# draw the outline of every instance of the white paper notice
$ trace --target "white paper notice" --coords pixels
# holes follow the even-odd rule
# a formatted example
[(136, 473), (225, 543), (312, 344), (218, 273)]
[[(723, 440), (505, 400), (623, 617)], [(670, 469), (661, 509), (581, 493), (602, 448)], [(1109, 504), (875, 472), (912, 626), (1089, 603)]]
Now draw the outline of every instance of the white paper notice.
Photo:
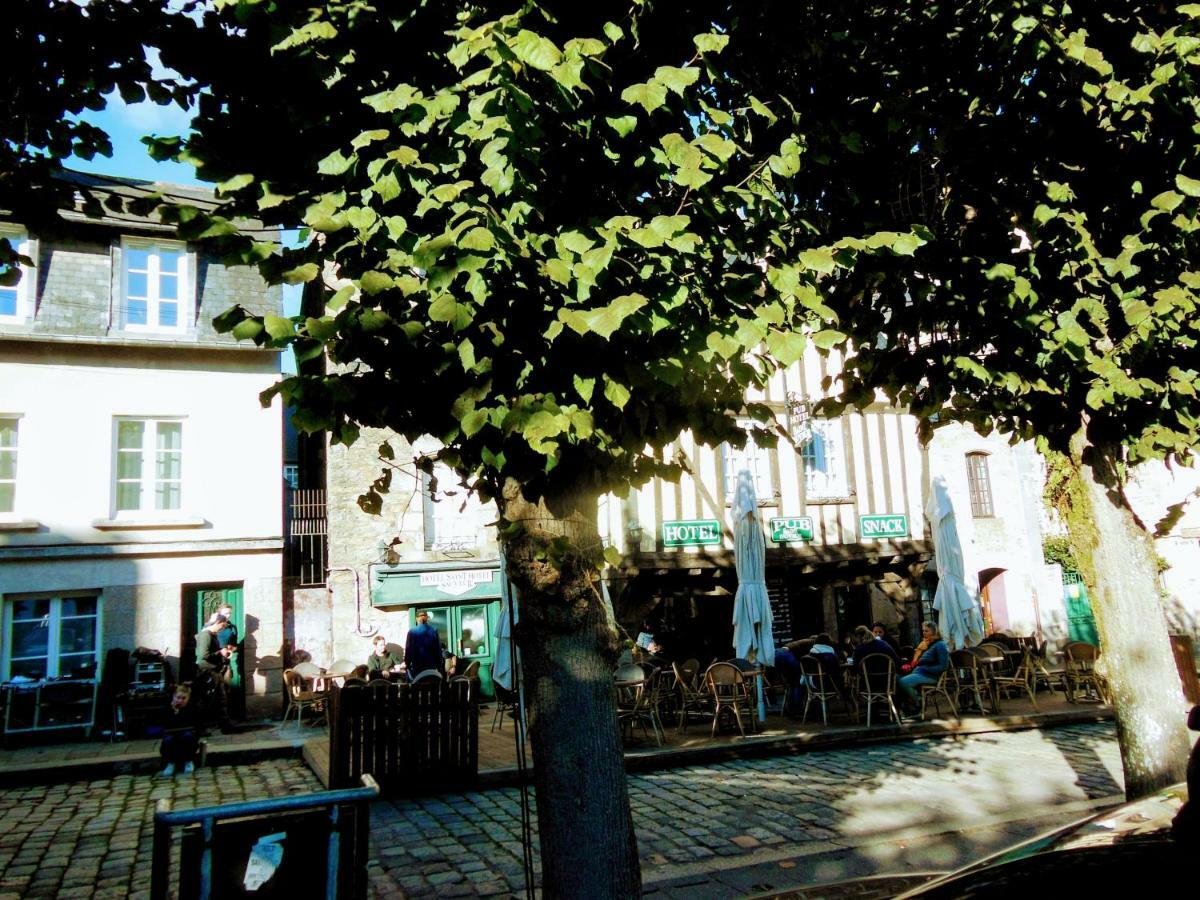
[(249, 857), (243, 882), (246, 891), (256, 891), (275, 874), (283, 858), (284, 848), (280, 843), (286, 836), (285, 831), (261, 837), (252, 849)]

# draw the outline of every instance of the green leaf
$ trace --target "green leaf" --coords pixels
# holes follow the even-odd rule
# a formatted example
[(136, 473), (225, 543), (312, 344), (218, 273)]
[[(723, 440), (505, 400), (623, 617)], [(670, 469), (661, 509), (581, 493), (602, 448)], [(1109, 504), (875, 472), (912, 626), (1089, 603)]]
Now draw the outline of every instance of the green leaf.
[(700, 75), (699, 69), (692, 67), (683, 68), (671, 66), (660, 66), (654, 72), (653, 80), (682, 97), (687, 88), (698, 80)]
[(615, 44), (623, 38), (624, 33), (621, 27), (610, 21), (604, 24), (603, 29), (604, 33), (609, 39), (611, 43)]
[(831, 248), (827, 247), (820, 247), (802, 251), (800, 255), (800, 262), (806, 269), (823, 274), (833, 272), (836, 267)]
[(226, 194), (235, 192), (253, 183), (255, 180), (254, 176), (250, 174), (239, 174), (216, 185), (216, 189), (219, 193)]
[(561, 52), (553, 42), (546, 38), (526, 29), (523, 29), (508, 43), (518, 59), (534, 68), (546, 71), (550, 70), (560, 62), (562, 58)]
[(846, 339), (846, 335), (839, 331), (832, 329), (824, 329), (813, 335), (813, 341), (816, 346), (823, 350), (829, 350), (843, 343)]
[(385, 273), (377, 271), (367, 271), (360, 279), (359, 285), (361, 289), (365, 294), (372, 295), (390, 289), (394, 286), (394, 281), (393, 277)]
[(772, 330), (768, 335), (766, 341), (768, 351), (775, 360), (784, 367), (790, 366), (802, 358), (808, 341), (804, 333), (796, 331), (786, 332)]
[(466, 414), (460, 421), (460, 428), (464, 436), (471, 437), (478, 433), (488, 421), (488, 411), (483, 409), (476, 409)]
[(1178, 172), (1175, 179), (1176, 187), (1186, 195), (1193, 197), (1200, 197), (1200, 180), (1193, 179)]
[(693, 41), (698, 53), (704, 53), (708, 52), (719, 53), (726, 47), (729, 41), (729, 36), (724, 34), (714, 33), (699, 34), (694, 36)]
[(328, 316), (324, 316), (319, 318), (308, 317), (305, 321), (305, 331), (312, 339), (320, 341), (326, 341), (333, 337), (337, 332), (337, 326), (334, 319)]
[(611, 379), (607, 375), (603, 377), (605, 382), (604, 395), (617, 409), (624, 409), (632, 395), (626, 387)]
[(606, 117), (605, 121), (620, 137), (624, 137), (633, 132), (637, 125), (638, 121), (635, 115), (626, 115), (618, 117)]
[(388, 129), (375, 129), (362, 132), (351, 141), (351, 146), (356, 150), (361, 148), (375, 141), (384, 140), (388, 137), (390, 133)]
[(667, 94), (666, 88), (658, 82), (652, 81), (651, 82), (635, 84), (628, 87), (621, 93), (621, 99), (627, 103), (641, 105), (646, 112), (652, 112), (665, 102)]
[(310, 282), (319, 275), (320, 270), (319, 266), (313, 262), (309, 262), (286, 271), (280, 275), (285, 284), (294, 285)]
[(620, 565), (622, 560), (622, 553), (614, 546), (608, 545), (604, 547), (603, 554), (604, 560), (610, 565), (615, 567)]
[(294, 324), (291, 319), (273, 315), (265, 315), (263, 321), (265, 329), (272, 339), (279, 340), (290, 338), (294, 335)]
[(336, 150), (331, 153), (318, 162), (318, 173), (335, 176), (343, 174), (349, 169), (355, 160), (355, 156), (346, 157), (342, 155), (340, 151)]
[(447, 293), (441, 295), (430, 304), (428, 315), (431, 321), (451, 323), (456, 331), (460, 330), (470, 324), (473, 317), (470, 305), (451, 294)]
[(475, 227), (466, 233), (457, 243), (460, 248), (483, 252), (490, 251), (495, 246), (495, 240), (491, 231), (483, 227)]
[(1013, 29), (1019, 33), (1026, 34), (1032, 31), (1038, 25), (1038, 21), (1032, 17), (1028, 16), (1019, 16), (1012, 24)]
[(590, 403), (593, 394), (596, 381), (594, 378), (583, 378), (578, 375), (573, 375), (573, 383), (576, 391), (585, 403)]
[(231, 329), (232, 335), (238, 340), (254, 340), (263, 332), (264, 328), (263, 323), (254, 318), (248, 318), (241, 321)]

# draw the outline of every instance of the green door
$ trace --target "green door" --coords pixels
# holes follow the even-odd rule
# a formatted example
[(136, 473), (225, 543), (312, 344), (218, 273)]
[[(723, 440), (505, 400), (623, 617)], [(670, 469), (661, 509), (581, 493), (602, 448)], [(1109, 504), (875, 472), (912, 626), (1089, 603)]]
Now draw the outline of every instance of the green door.
[(1099, 644), (1095, 621), (1085, 585), (1078, 573), (1064, 573), (1064, 597), (1067, 615), (1069, 639), (1073, 641), (1083, 641), (1095, 645)]
[(244, 700), (244, 656), (245, 622), (243, 603), (243, 586), (239, 584), (220, 584), (191, 586), (186, 589), (183, 614), (184, 648), (181, 664), (181, 677), (191, 678), (195, 672), (195, 636), (216, 611), (227, 604), (233, 608), (232, 620), (237, 629), (238, 641), (238, 651), (232, 661), (233, 671), (230, 694), (231, 712), (240, 715)]
[[(494, 696), (491, 673), (494, 660), (493, 631), (499, 608), (499, 602), (491, 601), (474, 604), (444, 607), (425, 607), (430, 615), (430, 624), (437, 629), (442, 646), (459, 658), (461, 668), (472, 662), (478, 661), (480, 665), (479, 673), (481, 694), (488, 699)], [(415, 616), (415, 611), (422, 607), (414, 607), (411, 615)]]

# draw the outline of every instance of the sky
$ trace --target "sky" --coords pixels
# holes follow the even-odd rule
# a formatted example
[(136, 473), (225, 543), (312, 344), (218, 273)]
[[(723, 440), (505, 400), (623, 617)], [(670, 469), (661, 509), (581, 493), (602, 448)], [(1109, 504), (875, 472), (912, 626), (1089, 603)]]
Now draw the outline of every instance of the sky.
[[(107, 96), (107, 107), (101, 111), (87, 111), (81, 118), (101, 128), (109, 135), (113, 148), (112, 157), (97, 156), (91, 160), (72, 158), (63, 162), (66, 167), (85, 172), (196, 186), (210, 186), (196, 178), (195, 170), (189, 164), (155, 161), (140, 138), (145, 135), (171, 136), (185, 134), (190, 126), (191, 113), (174, 105), (161, 106), (148, 101), (129, 105), (115, 92)], [(284, 285), (284, 315), (296, 315), (299, 310), (301, 287)], [(291, 350), (282, 357), (283, 370), (289, 374), (296, 372)]]

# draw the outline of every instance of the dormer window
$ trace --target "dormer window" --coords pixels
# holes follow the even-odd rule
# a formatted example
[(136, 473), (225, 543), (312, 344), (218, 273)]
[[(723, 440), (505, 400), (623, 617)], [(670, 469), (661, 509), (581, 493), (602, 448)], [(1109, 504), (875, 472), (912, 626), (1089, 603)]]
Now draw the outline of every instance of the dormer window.
[(191, 295), (190, 278), (186, 245), (176, 242), (127, 239), (122, 243), (122, 269), (120, 315), (119, 320), (122, 331), (181, 332), (186, 329), (187, 320), (185, 299)]
[[(33, 295), (34, 272), (23, 266), (0, 266), (0, 324), (13, 324), (27, 321), (30, 315), (30, 299)], [(18, 227), (0, 226), (0, 238), (7, 240), (13, 251), (24, 256), (31, 256), (31, 243), (26, 233)], [(15, 269), (22, 269), (20, 281), (14, 284), (7, 283), (15, 274)]]

